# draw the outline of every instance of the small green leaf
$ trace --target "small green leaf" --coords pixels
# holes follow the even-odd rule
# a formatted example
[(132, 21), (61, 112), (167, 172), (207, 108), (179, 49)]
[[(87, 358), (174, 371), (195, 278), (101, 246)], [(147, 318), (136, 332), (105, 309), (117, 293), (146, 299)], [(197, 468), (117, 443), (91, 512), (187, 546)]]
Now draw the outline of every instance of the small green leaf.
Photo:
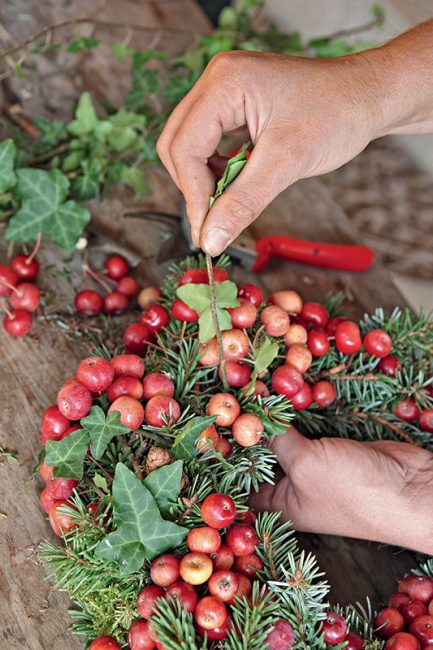
[(95, 486), (103, 491), (108, 494), (110, 494), (110, 490), (109, 490), (106, 478), (102, 475), (96, 472), (93, 478), (93, 482)]
[(176, 292), (177, 296), (191, 308), (200, 314), (209, 309), (211, 303), (210, 288), (208, 284), (187, 284), (177, 288)]
[(76, 136), (80, 136), (91, 133), (95, 128), (98, 122), (98, 120), (89, 91), (84, 91), (80, 97), (75, 114), (75, 120), (69, 123), (68, 128), (67, 126), (69, 132)]
[(251, 377), (251, 385), (248, 391), (247, 395), (254, 394), (255, 384), (258, 376), (267, 369), (274, 360), (278, 354), (279, 349), (279, 345), (276, 341), (272, 341), (270, 338), (266, 337), (259, 347), (254, 350), (254, 368)]
[(36, 47), (31, 50), (32, 55), (33, 54), (39, 54), (59, 49), (62, 47), (61, 43), (47, 43)]
[(70, 478), (80, 480), (83, 478), (83, 463), (89, 444), (89, 435), (87, 431), (80, 429), (71, 433), (60, 441), (48, 440), (46, 446), (46, 455), (45, 460), (48, 465), (55, 466), (54, 477)]
[(215, 201), (235, 179), (241, 172), (247, 161), (247, 149), (248, 145), (245, 143), (236, 156), (234, 156), (228, 160), (224, 173), (221, 179), (218, 181), (216, 191), (214, 195), (210, 200), (210, 208)]
[(0, 456), (2, 456), (5, 458), (9, 458), (14, 460), (18, 460), (18, 452), (16, 451), (7, 450), (0, 446)]
[(97, 460), (101, 459), (113, 437), (125, 434), (130, 433), (129, 428), (122, 424), (119, 419), (120, 415), (119, 411), (105, 414), (103, 410), (100, 406), (94, 405), (87, 417), (81, 419), (80, 423), (88, 433), (91, 441), (91, 452), (93, 457)]
[(158, 50), (146, 50), (144, 51), (135, 51), (133, 55), (133, 60), (132, 65), (134, 69), (140, 68), (149, 61), (154, 60), (164, 60), (168, 57), (167, 52)]
[(115, 42), (112, 46), (112, 51), (115, 56), (118, 60), (122, 60), (128, 57), (133, 55), (136, 51), (132, 48), (128, 47), (125, 43), (121, 42)]
[(180, 494), (183, 465), (183, 461), (179, 460), (151, 472), (144, 480), (145, 487), (150, 491), (157, 503), (159, 510), (164, 513), (168, 511), (169, 506), (175, 503)]
[(215, 292), (217, 304), (219, 307), (226, 308), (233, 308), (239, 306), (239, 302), (237, 298), (237, 293), (238, 289), (236, 284), (228, 280), (224, 280), (226, 281), (215, 284)]
[(223, 8), (219, 15), (218, 20), (218, 26), (225, 28), (234, 28), (237, 22), (238, 12), (232, 7), (227, 6)]
[(138, 167), (128, 167), (124, 165), (121, 170), (120, 181), (134, 190), (136, 194), (144, 196), (148, 195), (150, 193), (150, 189), (145, 179), (144, 172), (142, 168)]
[(116, 152), (121, 152), (130, 147), (138, 138), (138, 134), (134, 128), (128, 127), (113, 127), (107, 135), (107, 143), (110, 149)]
[(86, 159), (81, 162), (80, 166), (83, 172), (84, 173), (74, 179), (71, 185), (71, 191), (74, 197), (82, 201), (88, 200), (96, 196), (99, 186), (99, 179), (100, 165), (96, 160)]
[(15, 185), (16, 181), (16, 176), (14, 172), (14, 165), (16, 150), (15, 145), (12, 139), (7, 139), (0, 143), (0, 194), (4, 193)]
[(205, 429), (215, 422), (216, 418), (215, 416), (196, 416), (188, 421), (182, 429), (177, 434), (171, 450), (174, 456), (179, 459), (186, 461), (188, 461), (196, 457), (197, 453), (196, 443), (199, 436)]
[[(198, 321), (199, 327), (199, 339), (201, 343), (205, 343), (212, 339), (216, 335), (214, 323), (210, 309), (208, 309), (201, 314)], [(232, 329), (233, 325), (229, 313), (224, 309), (217, 306), (216, 310), (220, 331)]]
[(96, 47), (102, 42), (98, 39), (81, 36), (81, 37), (74, 41), (70, 43), (67, 49), (68, 53), (75, 53), (82, 52)]
[(124, 128), (128, 127), (140, 130), (145, 126), (146, 122), (146, 117), (137, 113), (122, 108), (109, 118), (109, 120), (114, 126)]

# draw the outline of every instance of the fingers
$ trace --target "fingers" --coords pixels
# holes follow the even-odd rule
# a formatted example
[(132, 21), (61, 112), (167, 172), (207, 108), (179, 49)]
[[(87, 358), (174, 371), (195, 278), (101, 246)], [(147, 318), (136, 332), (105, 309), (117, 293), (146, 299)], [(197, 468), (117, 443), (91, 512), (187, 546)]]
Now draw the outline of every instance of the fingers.
[(271, 441), (269, 448), (274, 452), (278, 459), (279, 464), (287, 475), (290, 475), (290, 472), (293, 466), (301, 456), (301, 454), (308, 453), (311, 447), (311, 441), (298, 432), (294, 427), (290, 427), (287, 433), (283, 435), (274, 436)]

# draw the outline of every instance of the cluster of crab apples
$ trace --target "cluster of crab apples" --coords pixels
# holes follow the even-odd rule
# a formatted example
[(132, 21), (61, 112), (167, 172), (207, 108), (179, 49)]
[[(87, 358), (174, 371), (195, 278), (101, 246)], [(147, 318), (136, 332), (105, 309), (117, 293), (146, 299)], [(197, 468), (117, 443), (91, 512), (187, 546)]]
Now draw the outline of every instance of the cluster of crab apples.
[(41, 298), (40, 291), (34, 282), (39, 272), (39, 264), (35, 256), (39, 246), (29, 255), (17, 254), (11, 259), (9, 264), (0, 264), (0, 308), (4, 313), (3, 328), (9, 335), (16, 338), (26, 335), (32, 329), (32, 313), (38, 308)]
[[(245, 596), (250, 598), (252, 591), (252, 583), (263, 568), (263, 562), (256, 552), (259, 541), (254, 526), (254, 515), (250, 511), (239, 513), (233, 500), (226, 494), (214, 493), (206, 497), (201, 506), (200, 513), (204, 524), (192, 528), (187, 537), (188, 552), (183, 555), (165, 554), (156, 558), (150, 565), (150, 583), (138, 594), (137, 605), (138, 619), (130, 626), (128, 643), (130, 650), (165, 650), (152, 626), (152, 616), (157, 612), (160, 599), (171, 598), (193, 615), (198, 634), (212, 642), (225, 639), (233, 626), (231, 608)], [(290, 650), (294, 641), (294, 631), (289, 622), (280, 618), (272, 625), (266, 638), (266, 644), (269, 650)], [(104, 650), (120, 648), (114, 638), (100, 637), (91, 643), (90, 650)]]

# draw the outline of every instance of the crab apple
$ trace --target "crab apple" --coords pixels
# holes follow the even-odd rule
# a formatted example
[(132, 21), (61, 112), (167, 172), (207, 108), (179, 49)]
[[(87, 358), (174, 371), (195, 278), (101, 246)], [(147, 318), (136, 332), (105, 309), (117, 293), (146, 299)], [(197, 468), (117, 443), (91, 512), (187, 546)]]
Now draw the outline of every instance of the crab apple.
[(72, 505), (65, 500), (60, 500), (53, 505), (49, 511), (49, 520), (54, 533), (59, 536), (76, 526), (77, 522), (74, 518), (72, 514), (63, 512), (61, 511), (64, 506), (74, 509)]
[(386, 639), (390, 638), (393, 635), (404, 630), (405, 626), (405, 621), (401, 613), (396, 609), (387, 607), (381, 610), (377, 615), (374, 621), (374, 625), (377, 633), (381, 638)]
[(201, 365), (206, 366), (215, 366), (219, 364), (220, 360), (218, 348), (216, 338), (214, 337), (205, 344), (201, 344), (199, 347), (199, 361)]
[(148, 401), (145, 408), (145, 416), (146, 422), (152, 426), (159, 427), (163, 427), (168, 422), (174, 423), (178, 421), (181, 414), (180, 407), (177, 401), (165, 395), (157, 394)]
[(99, 292), (92, 290), (84, 290), (77, 293), (74, 300), (74, 306), (79, 313), (85, 316), (97, 316), (103, 309), (104, 303), (103, 298)]
[(285, 364), (292, 368), (294, 368), (301, 373), (305, 373), (311, 365), (313, 356), (310, 350), (304, 344), (294, 343), (289, 348), (286, 355)]
[(32, 326), (32, 317), (28, 311), (19, 309), (15, 310), (11, 310), (4, 318), (3, 323), (4, 330), (11, 336), (17, 338), (23, 336), (29, 332)]
[(309, 323), (310, 323), (316, 327), (322, 328), (326, 328), (329, 321), (329, 315), (325, 307), (319, 303), (315, 302), (305, 302), (299, 315), (303, 318)]
[(179, 570), (180, 568), (180, 562), (178, 558), (171, 554), (163, 554), (152, 561), (150, 568), (150, 577), (153, 583), (161, 587), (167, 587), (179, 580), (180, 574)]
[(257, 309), (252, 303), (245, 299), (241, 299), (240, 306), (228, 309), (231, 319), (233, 328), (245, 329), (250, 328), (255, 322), (257, 315)]
[(229, 276), (227, 272), (224, 269), (216, 267), (213, 271), (214, 279), (215, 283), (220, 283), (229, 280)]
[(347, 623), (343, 616), (333, 611), (328, 611), (325, 619), (322, 624), (322, 629), (324, 633), (324, 642), (332, 646), (335, 646), (343, 642), (347, 632)]
[(364, 646), (364, 643), (362, 639), (358, 635), (353, 632), (349, 632), (346, 636), (344, 640), (348, 642), (346, 646), (345, 645), (345, 650), (363, 650)]
[(66, 380), (63, 386), (57, 394), (57, 405), (62, 415), (71, 420), (79, 420), (89, 414), (92, 404), (92, 397), (89, 389), (75, 379), (71, 379)]
[(147, 621), (138, 619), (134, 622), (129, 629), (128, 636), (128, 645), (131, 650), (153, 650), (155, 647), (155, 642), (150, 636)]
[(72, 496), (73, 491), (78, 484), (78, 480), (57, 477), (53, 477), (47, 484), (47, 489), (49, 493), (54, 499), (59, 500), (65, 500)]
[(249, 341), (247, 335), (241, 330), (235, 328), (223, 331), (221, 336), (222, 338), (222, 343), (224, 359), (239, 359), (246, 356), (249, 351)]
[(302, 311), (303, 303), (301, 296), (296, 292), (292, 290), (282, 290), (273, 292), (269, 297), (269, 303), (277, 306), (281, 308), (290, 314), (298, 314)]
[(186, 303), (179, 299), (175, 299), (171, 307), (171, 313), (174, 319), (179, 321), (192, 323), (197, 321), (199, 317), (198, 313), (189, 307)]
[(190, 269), (182, 275), (178, 282), (178, 286), (183, 286), (187, 284), (208, 284), (208, 279), (207, 272), (203, 269), (192, 268)]
[(138, 378), (125, 375), (115, 378), (112, 384), (107, 388), (107, 396), (109, 401), (113, 402), (118, 398), (122, 396), (128, 396), (140, 400), (143, 396), (143, 387), (142, 383)]
[(18, 276), (8, 265), (4, 264), (0, 264), (0, 296), (5, 295), (11, 295), (12, 289), (7, 285), (15, 286), (18, 281)]
[(306, 344), (308, 339), (308, 334), (306, 329), (302, 325), (296, 324), (291, 324), (284, 337), (287, 348), (294, 344)]
[(206, 453), (212, 449), (216, 447), (219, 440), (219, 436), (217, 431), (214, 425), (210, 425), (210, 426), (203, 430), (199, 435), (196, 443), (198, 451), (202, 453)]
[(213, 596), (206, 596), (198, 601), (195, 609), (194, 616), (197, 624), (205, 630), (210, 630), (223, 625), (227, 617), (227, 611), (224, 603)]
[(266, 636), (265, 642), (269, 650), (291, 650), (295, 641), (295, 637), (293, 628), (288, 621), (279, 618), (273, 625), (273, 630)]
[(420, 411), (417, 406), (414, 400), (410, 398), (403, 400), (397, 404), (394, 410), (395, 415), (401, 419), (407, 422), (412, 422), (418, 419), (420, 415)]
[(21, 280), (29, 281), (30, 280), (34, 280), (38, 274), (39, 270), (39, 264), (37, 260), (29, 256), (23, 255), (16, 255), (11, 259), (10, 264), (10, 268), (17, 276)]
[(103, 309), (106, 314), (111, 315), (116, 315), (121, 314), (128, 308), (129, 301), (128, 297), (123, 293), (117, 291), (113, 291), (103, 296)]
[(53, 405), (47, 408), (44, 413), (42, 419), (42, 432), (47, 439), (59, 440), (63, 438), (66, 431), (70, 425), (70, 420), (63, 415), (59, 410), (58, 407)]
[(211, 397), (207, 405), (207, 414), (211, 416), (218, 416), (214, 423), (219, 426), (226, 427), (231, 426), (240, 414), (240, 405), (234, 396), (228, 393), (217, 393)]
[(138, 285), (136, 281), (133, 277), (129, 276), (125, 276), (118, 281), (115, 288), (117, 292), (125, 295), (129, 299), (133, 297), (138, 291)]
[(139, 293), (137, 297), (137, 302), (139, 306), (142, 310), (147, 310), (151, 306), (156, 303), (162, 295), (160, 289), (156, 287), (149, 286), (142, 289)]
[(79, 363), (76, 373), (76, 379), (93, 393), (98, 393), (107, 389), (113, 381), (114, 373), (111, 363), (107, 360), (101, 357), (87, 357)]
[(113, 255), (108, 257), (105, 263), (107, 274), (111, 279), (115, 280), (119, 280), (124, 277), (128, 275), (129, 269), (129, 265), (127, 261), (123, 256), (119, 255)]
[(297, 411), (305, 410), (309, 408), (313, 402), (313, 397), (311, 388), (308, 383), (304, 383), (301, 389), (295, 395), (290, 398), (293, 408)]
[(380, 358), (384, 358), (390, 353), (392, 346), (392, 341), (389, 335), (383, 330), (379, 329), (375, 329), (370, 331), (364, 336), (363, 345), (368, 354)]
[(344, 322), (348, 319), (340, 316), (336, 316), (338, 317), (335, 317), (329, 321), (326, 327), (326, 331), (329, 337), (335, 337), (336, 331), (337, 328), (339, 324)]
[(408, 594), (400, 592), (395, 592), (397, 593), (392, 594), (390, 598), (388, 603), (389, 607), (397, 609), (398, 609), (400, 608), (398, 607), (404, 603), (409, 602), (411, 599)]
[(222, 455), (224, 459), (225, 458), (229, 457), (232, 451), (232, 446), (230, 442), (225, 438), (223, 437), (219, 437), (216, 443), (215, 447), (216, 451)]
[(319, 328), (314, 328), (309, 331), (308, 336), (308, 347), (314, 357), (321, 357), (326, 355), (329, 351), (331, 347), (327, 332), (323, 329)]
[(290, 324), (290, 320), (288, 314), (282, 308), (275, 305), (271, 305), (264, 308), (261, 313), (260, 318), (266, 332), (269, 336), (280, 337), (285, 335), (289, 328)]
[(362, 346), (362, 341), (359, 326), (354, 322), (346, 320), (338, 324), (335, 334), (335, 345), (337, 350), (342, 353), (351, 355), (360, 351)]
[(15, 309), (22, 309), (29, 312), (35, 311), (38, 307), (40, 303), (40, 290), (33, 284), (26, 282), (21, 282), (16, 287), (16, 291), (11, 294), (10, 301), (11, 306)]
[(234, 562), (234, 555), (231, 549), (225, 544), (221, 544), (218, 550), (210, 554), (211, 559), (213, 563), (214, 570), (224, 570), (229, 569), (233, 566)]
[(232, 605), (236, 598), (243, 598), (243, 596), (249, 596), (252, 591), (252, 587), (250, 579), (246, 576), (242, 574), (237, 574), (239, 585), (238, 590), (235, 595), (233, 599), (229, 604)]
[(199, 598), (196, 590), (193, 585), (191, 585), (183, 581), (178, 581), (168, 587), (166, 591), (166, 595), (169, 596), (178, 601), (181, 607), (186, 609), (189, 613), (193, 613)]
[(428, 409), (424, 409), (420, 414), (419, 419), (420, 428), (424, 431), (433, 433), (433, 408)]
[(239, 513), (237, 518), (243, 523), (249, 524), (252, 525), (255, 523), (257, 518), (255, 514), (252, 510), (247, 510)]
[(236, 524), (227, 531), (225, 538), (225, 542), (232, 551), (235, 557), (240, 557), (250, 555), (253, 553), (258, 543), (257, 534), (252, 526), (245, 524)]
[(433, 647), (433, 616), (427, 615), (423, 615), (418, 618), (412, 622), (409, 628), (409, 632), (419, 641), (423, 649)]
[(276, 393), (284, 395), (289, 399), (299, 392), (304, 383), (301, 373), (297, 370), (288, 366), (279, 366), (273, 373), (271, 379), (272, 388), (274, 389)]
[(220, 529), (225, 528), (232, 525), (236, 517), (236, 507), (234, 501), (228, 495), (217, 493), (212, 493), (205, 498), (201, 507), (200, 513), (203, 520), (207, 525), (213, 528)]
[(48, 514), (53, 506), (58, 504), (63, 503), (63, 501), (55, 498), (50, 494), (47, 487), (42, 490), (40, 495), (39, 500), (41, 506), (44, 511)]
[(245, 413), (238, 417), (233, 424), (232, 429), (232, 433), (235, 440), (241, 447), (250, 447), (259, 443), (264, 433), (264, 425), (259, 417), (251, 413)]
[(313, 402), (316, 403), (319, 408), (325, 408), (331, 405), (336, 399), (336, 391), (332, 383), (326, 380), (323, 380), (318, 382), (312, 386), (312, 394)]
[(389, 355), (382, 358), (381, 359), (378, 365), (378, 369), (381, 373), (390, 377), (395, 377), (397, 372), (397, 371), (401, 369), (401, 363), (397, 356), (393, 355)]
[(250, 302), (257, 308), (260, 306), (263, 301), (263, 294), (261, 290), (255, 285), (251, 284), (245, 284), (238, 287), (237, 297), (246, 299)]
[(233, 569), (237, 572), (253, 580), (257, 578), (257, 571), (262, 571), (264, 566), (260, 557), (256, 553), (252, 553), (241, 557), (237, 556), (234, 562)]
[(187, 554), (181, 559), (179, 569), (180, 575), (185, 582), (191, 585), (200, 585), (205, 583), (209, 579), (213, 572), (213, 566), (212, 561), (207, 554), (200, 552), (192, 552)]
[(420, 645), (417, 639), (411, 634), (404, 632), (399, 632), (394, 635), (388, 639), (385, 645), (384, 650), (420, 650)]
[(54, 466), (49, 465), (43, 460), (40, 465), (38, 469), (39, 472), (45, 483), (48, 483), (53, 477)]
[(121, 396), (114, 401), (110, 406), (107, 413), (117, 412), (120, 414), (119, 419), (121, 423), (132, 431), (138, 429), (141, 425), (144, 419), (144, 410), (142, 404), (137, 399), (127, 396)]
[[(225, 363), (225, 369), (227, 382), (230, 387), (241, 387), (250, 380), (251, 374), (251, 366), (247, 363), (241, 360), (227, 360)], [(220, 366), (218, 373), (219, 376), (222, 381), (222, 370)]]
[(170, 316), (168, 311), (163, 306), (159, 305), (153, 305), (146, 311), (141, 315), (140, 320), (141, 323), (148, 327), (151, 332), (156, 333), (160, 332), (170, 321)]
[(165, 590), (160, 586), (155, 584), (151, 584), (140, 591), (137, 598), (137, 609), (140, 616), (144, 619), (149, 619), (155, 610), (154, 608), (157, 600), (160, 598), (165, 596)]
[(428, 608), (428, 612), (430, 616), (433, 616), (433, 599), (432, 599), (429, 604)]
[(229, 570), (218, 570), (213, 573), (209, 579), (208, 584), (208, 588), (211, 595), (224, 602), (228, 602), (233, 599), (239, 587), (239, 580), (235, 573)]
[(398, 610), (402, 615), (408, 625), (414, 620), (418, 617), (429, 614), (426, 605), (422, 602), (418, 600), (409, 600), (407, 603), (403, 603), (399, 606)]
[(412, 600), (418, 600), (426, 604), (430, 602), (433, 598), (433, 578), (426, 576), (420, 576), (410, 573), (401, 580), (398, 585), (398, 592), (407, 593)]
[(143, 378), (143, 395), (144, 399), (149, 400), (156, 395), (164, 395), (168, 397), (173, 397), (175, 391), (175, 387), (173, 383), (167, 375), (162, 373), (154, 372), (155, 373), (150, 373)]
[(110, 363), (111, 363), (114, 373), (114, 377), (126, 375), (140, 379), (144, 373), (144, 361), (140, 356), (133, 354), (121, 354), (113, 357)]
[(151, 337), (151, 334), (148, 328), (144, 325), (140, 323), (133, 323), (128, 326), (123, 335), (123, 342), (127, 351), (141, 356), (145, 355), (147, 349), (147, 345)]
[[(270, 391), (264, 382), (260, 380), (256, 380), (254, 385), (254, 389), (252, 395), (264, 397), (268, 397), (270, 395)], [(241, 388), (241, 393), (248, 394), (252, 387), (251, 382), (250, 382)]]
[(198, 630), (201, 636), (207, 635), (207, 639), (210, 641), (218, 641), (226, 638), (230, 629), (231, 623), (231, 618), (229, 614), (228, 614), (225, 621), (222, 625), (212, 629), (208, 630), (205, 629), (199, 625), (197, 625)]
[(190, 530), (187, 537), (187, 545), (191, 552), (199, 552), (209, 554), (216, 552), (221, 545), (221, 537), (217, 529), (207, 526), (199, 527)]
[(113, 637), (106, 636), (102, 636), (92, 641), (89, 647), (89, 650), (121, 650), (121, 646), (118, 643)]

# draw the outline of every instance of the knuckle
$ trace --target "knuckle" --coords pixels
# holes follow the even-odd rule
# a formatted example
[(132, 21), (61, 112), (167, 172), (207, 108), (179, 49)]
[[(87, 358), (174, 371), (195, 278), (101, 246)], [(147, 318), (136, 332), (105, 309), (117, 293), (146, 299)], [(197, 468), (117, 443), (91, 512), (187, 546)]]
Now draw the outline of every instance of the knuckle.
[(224, 204), (224, 214), (228, 216), (226, 217), (232, 224), (234, 229), (239, 229), (239, 224), (249, 224), (255, 219), (258, 213), (257, 209), (254, 206), (258, 204), (250, 194), (236, 193), (231, 196), (227, 195)]

